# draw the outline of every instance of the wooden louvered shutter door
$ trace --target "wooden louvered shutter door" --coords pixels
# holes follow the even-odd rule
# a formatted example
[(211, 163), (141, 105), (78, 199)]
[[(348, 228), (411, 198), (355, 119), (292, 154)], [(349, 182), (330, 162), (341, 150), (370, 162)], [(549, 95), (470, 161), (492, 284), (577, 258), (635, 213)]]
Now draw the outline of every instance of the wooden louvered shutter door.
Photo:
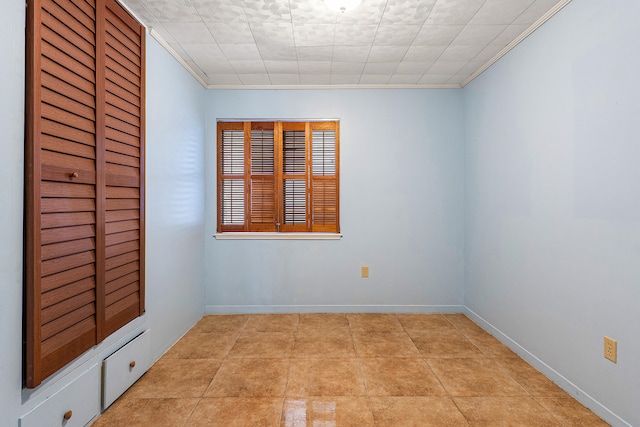
[[(30, 388), (38, 386), (43, 380), (104, 339), (108, 334), (139, 315), (143, 309), (142, 265), (143, 219), (143, 85), (140, 79), (143, 74), (144, 33), (142, 28), (112, 0), (30, 0), (28, 5), (25, 160), (25, 383)], [(107, 81), (105, 90), (105, 73), (124, 66), (138, 71), (138, 82), (130, 94), (122, 94), (128, 105), (115, 99)], [(133, 37), (135, 55), (125, 54), (138, 68), (127, 63), (105, 43), (109, 38), (106, 18), (120, 17), (121, 21), (114, 24)], [(112, 141), (113, 118), (123, 119), (125, 114), (132, 127), (126, 127), (133, 139), (122, 142), (116, 138)], [(120, 267), (130, 268), (132, 264), (136, 266), (136, 278), (119, 287), (112, 282), (122, 278)], [(137, 237), (119, 241), (128, 245), (116, 246), (118, 232), (128, 232), (130, 227)], [(108, 198), (114, 194), (121, 196), (122, 190), (130, 197), (125, 203)], [(114, 59), (121, 65), (104, 63)], [(124, 124), (116, 130), (123, 132)]]
[(249, 206), (249, 231), (276, 231), (277, 214), (276, 210), (275, 177), (275, 172), (274, 122), (267, 123), (251, 123), (250, 147)]
[(95, 60), (96, 9), (92, 0), (35, 0), (29, 6), (28, 46), (27, 67), (26, 196), (25, 204), (26, 238), (25, 246), (26, 278), (25, 297), (26, 381), (27, 387), (35, 387), (45, 378), (97, 343), (96, 242), (96, 86)]
[(106, 0), (104, 25), (105, 49), (105, 158), (106, 207), (105, 220), (105, 337), (144, 312), (144, 260), (143, 256), (144, 232), (144, 127), (143, 91), (144, 69), (144, 28), (113, 0)]
[(339, 151), (339, 130), (337, 122), (328, 122), (324, 123), (311, 123), (311, 156), (312, 160), (311, 173), (311, 232), (339, 232), (339, 189), (338, 185), (339, 163), (338, 159)]

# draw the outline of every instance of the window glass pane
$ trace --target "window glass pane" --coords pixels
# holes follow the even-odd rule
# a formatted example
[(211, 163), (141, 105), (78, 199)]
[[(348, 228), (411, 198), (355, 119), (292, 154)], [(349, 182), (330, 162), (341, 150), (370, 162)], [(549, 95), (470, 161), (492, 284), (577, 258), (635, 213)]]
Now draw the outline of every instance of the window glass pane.
[(285, 179), (283, 183), (283, 220), (284, 224), (302, 224), (306, 223), (306, 189), (305, 180), (301, 179)]
[(222, 174), (227, 175), (244, 174), (244, 130), (222, 130), (222, 157), (221, 161), (222, 165)]
[(286, 174), (305, 174), (306, 165), (305, 156), (305, 131), (285, 131), (283, 134), (283, 172)]
[(274, 134), (273, 130), (253, 130), (251, 133), (251, 174), (274, 174)]
[(314, 130), (312, 133), (312, 167), (313, 175), (317, 176), (332, 175), (336, 175), (336, 169), (335, 165), (336, 155), (335, 146), (336, 148), (335, 131), (331, 130)]
[(222, 182), (222, 214), (221, 216), (223, 225), (238, 224), (240, 225), (244, 223), (244, 179), (224, 179)]

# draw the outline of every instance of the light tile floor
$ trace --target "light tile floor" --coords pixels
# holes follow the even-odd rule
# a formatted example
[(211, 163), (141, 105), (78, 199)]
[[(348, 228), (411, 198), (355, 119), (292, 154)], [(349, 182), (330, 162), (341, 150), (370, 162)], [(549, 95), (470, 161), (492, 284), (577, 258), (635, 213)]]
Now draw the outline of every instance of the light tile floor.
[(287, 314), (283, 315), (207, 315), (179, 341), (133, 386), (94, 423), (93, 427), (122, 426), (287, 426), (359, 426), (604, 426), (608, 425), (463, 314)]

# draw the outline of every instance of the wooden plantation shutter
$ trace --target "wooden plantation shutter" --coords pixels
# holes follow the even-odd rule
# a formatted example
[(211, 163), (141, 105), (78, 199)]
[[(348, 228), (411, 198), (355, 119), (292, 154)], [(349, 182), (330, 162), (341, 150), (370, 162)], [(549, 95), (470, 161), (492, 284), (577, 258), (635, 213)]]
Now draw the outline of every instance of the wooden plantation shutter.
[(339, 217), (338, 176), (339, 171), (338, 164), (338, 143), (339, 139), (338, 130), (335, 122), (326, 123), (310, 123), (311, 143), (311, 171), (310, 175), (311, 187), (311, 231), (318, 232), (338, 232)]
[(249, 174), (249, 213), (248, 217), (249, 231), (277, 231), (277, 219), (275, 185), (275, 166), (274, 123), (251, 123), (251, 129), (249, 151), (250, 166), (248, 170)]
[(308, 230), (309, 219), (307, 214), (308, 196), (307, 180), (308, 160), (306, 123), (283, 123), (282, 128), (282, 220), (281, 232), (304, 232)]
[(218, 127), (218, 186), (220, 190), (218, 194), (218, 231), (243, 231), (245, 222), (245, 178), (244, 174), (245, 168), (245, 127), (243, 123), (220, 123)]
[(267, 231), (296, 232), (339, 232), (339, 122), (218, 122), (218, 232)]
[[(105, 303), (116, 298), (105, 293), (105, 278), (115, 259), (105, 259), (110, 250), (105, 245), (108, 231), (116, 221), (105, 212), (109, 190), (108, 183), (121, 170), (111, 168), (113, 158), (107, 150), (105, 123), (109, 121), (111, 106), (119, 102), (114, 99), (108, 104), (104, 78), (108, 65), (105, 26), (110, 14), (122, 17), (123, 21), (115, 24), (122, 28), (124, 21), (137, 42), (138, 88), (134, 88), (130, 111), (138, 111), (137, 142), (129, 141), (129, 145), (138, 147), (137, 182), (126, 181), (138, 194), (142, 194), (143, 92), (142, 88), (144, 39), (143, 28), (112, 0), (33, 0), (28, 3), (27, 59), (25, 245), (25, 384), (31, 388), (100, 341), (127, 317), (128, 321), (142, 314), (142, 278), (138, 281), (136, 309), (112, 322), (105, 315)], [(142, 259), (143, 224), (139, 223), (136, 250), (130, 245), (128, 254), (135, 252), (138, 259)], [(144, 217), (141, 196), (129, 210), (137, 212), (138, 222)], [(139, 264), (137, 273), (141, 277), (143, 267)], [(126, 184), (116, 178), (118, 186)], [(113, 126), (121, 132), (124, 126)]]

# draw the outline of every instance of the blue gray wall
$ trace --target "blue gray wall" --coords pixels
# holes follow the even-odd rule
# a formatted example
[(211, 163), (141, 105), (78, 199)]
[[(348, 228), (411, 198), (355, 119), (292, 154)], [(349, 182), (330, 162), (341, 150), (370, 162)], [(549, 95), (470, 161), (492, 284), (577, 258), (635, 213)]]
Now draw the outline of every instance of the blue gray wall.
[[(560, 13), (464, 89), (465, 139), (465, 236), (466, 264), (465, 305), (581, 390), (574, 392), (585, 402), (595, 399), (632, 425), (640, 425), (640, 231), (640, 91), (639, 2), (635, 0), (598, 1), (584, 0), (570, 2)], [(613, 364), (603, 358), (603, 337), (607, 335), (618, 340), (618, 364)]]
[(0, 329), (0, 426), (17, 426), (19, 417), (76, 377), (77, 368), (97, 363), (120, 342), (142, 327), (152, 328), (152, 355), (157, 358), (202, 316), (204, 309), (204, 132), (205, 90), (152, 38), (148, 36), (147, 65), (149, 71), (147, 83), (147, 230), (147, 282), (146, 315), (112, 335), (102, 344), (89, 351), (33, 391), (22, 391), (22, 273), (24, 149), (24, 31), (25, 13), (24, 0), (3, 0), (0, 16), (0, 47), (3, 57), (0, 67), (0, 121), (2, 154), (0, 158), (0, 295)]
[[(223, 91), (217, 90), (208, 92), (207, 198), (206, 307), (207, 312), (298, 311), (460, 311), (463, 300), (463, 164), (462, 95), (461, 90), (385, 90)], [(342, 239), (338, 241), (288, 241), (276, 240), (230, 241), (212, 239), (216, 225), (216, 120), (226, 118), (341, 119), (340, 163), (340, 207)], [(361, 265), (370, 267), (370, 279), (360, 279)]]

